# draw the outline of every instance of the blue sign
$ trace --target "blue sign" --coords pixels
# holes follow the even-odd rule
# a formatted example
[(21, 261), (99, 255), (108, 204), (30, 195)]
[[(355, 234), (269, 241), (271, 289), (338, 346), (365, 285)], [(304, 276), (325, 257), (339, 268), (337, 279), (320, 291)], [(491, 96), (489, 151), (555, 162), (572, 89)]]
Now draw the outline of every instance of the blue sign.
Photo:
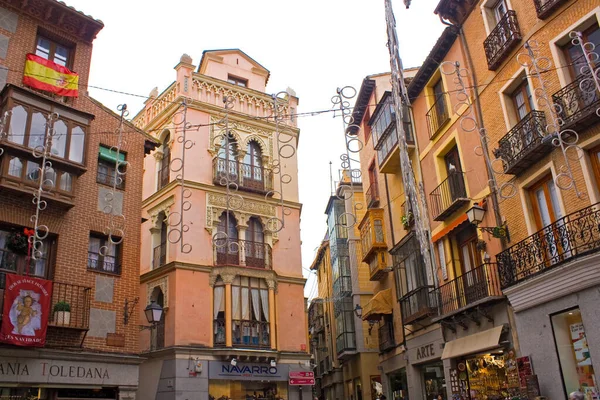
[(238, 380), (251, 380), (274, 381), (288, 381), (289, 368), (289, 364), (279, 364), (273, 367), (266, 363), (249, 363), (239, 362), (234, 366), (229, 362), (209, 361), (209, 379)]

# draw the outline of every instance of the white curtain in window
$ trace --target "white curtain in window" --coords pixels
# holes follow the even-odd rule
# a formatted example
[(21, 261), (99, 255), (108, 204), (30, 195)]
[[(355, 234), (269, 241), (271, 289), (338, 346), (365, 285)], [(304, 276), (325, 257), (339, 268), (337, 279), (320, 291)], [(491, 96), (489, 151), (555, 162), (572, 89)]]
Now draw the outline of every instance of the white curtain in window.
[(218, 286), (214, 288), (214, 302), (213, 306), (214, 310), (214, 319), (217, 319), (218, 315), (219, 312), (224, 310), (223, 299), (224, 291), (224, 287), (222, 286)]
[(252, 299), (252, 303), (253, 311), (255, 316), (255, 320), (259, 321), (261, 320), (260, 316), (261, 306), (260, 308), (260, 303), (259, 290), (257, 289), (252, 289), (251, 291)]
[(89, 248), (88, 259), (91, 267), (97, 267), (97, 263), (99, 258), (100, 246), (100, 239), (96, 238), (90, 237), (89, 242)]
[(245, 320), (250, 320), (249, 290), (248, 288), (241, 288), (242, 302), (242, 319)]
[(237, 320), (241, 319), (240, 316), (240, 287), (236, 286), (232, 286), (232, 319)]
[(262, 307), (262, 310), (265, 317), (266, 322), (270, 322), (269, 319), (269, 299), (268, 290), (262, 290), (260, 291)]

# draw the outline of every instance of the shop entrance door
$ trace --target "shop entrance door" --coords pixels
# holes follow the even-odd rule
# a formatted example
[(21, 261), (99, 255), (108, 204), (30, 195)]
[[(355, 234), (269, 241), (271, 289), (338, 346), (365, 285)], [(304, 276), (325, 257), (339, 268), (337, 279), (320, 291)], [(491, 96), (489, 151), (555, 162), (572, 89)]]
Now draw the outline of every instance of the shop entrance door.
[(438, 400), (440, 395), (442, 400), (447, 400), (446, 387), (443, 364), (441, 360), (434, 363), (424, 365), (422, 368), (423, 380), (425, 387), (425, 400)]

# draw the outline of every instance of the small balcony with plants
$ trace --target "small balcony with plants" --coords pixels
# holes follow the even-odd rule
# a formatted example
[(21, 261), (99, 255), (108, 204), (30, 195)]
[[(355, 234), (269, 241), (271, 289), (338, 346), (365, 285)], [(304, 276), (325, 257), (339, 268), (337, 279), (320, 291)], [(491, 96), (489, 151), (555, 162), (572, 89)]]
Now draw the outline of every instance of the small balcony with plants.
[(522, 240), (498, 254), (497, 258), (501, 287), (505, 289), (536, 277), (563, 265), (567, 265), (580, 257), (597, 253), (600, 249), (600, 203), (596, 203), (559, 219), (530, 236)]
[(586, 128), (598, 122), (598, 118), (597, 111), (600, 106), (600, 93), (596, 88), (592, 75), (588, 73), (579, 76), (572, 82), (552, 95), (552, 99), (559, 118), (563, 123), (560, 130), (571, 129), (578, 130)]
[(494, 156), (502, 161), (507, 174), (518, 175), (535, 163), (542, 157), (552, 151), (553, 147), (550, 136), (546, 136), (546, 120), (544, 112), (540, 111), (533, 111), (528, 114), (503, 137), (498, 141), (498, 148), (493, 150)]
[(464, 173), (460, 171), (457, 170), (450, 172), (447, 178), (434, 189), (430, 194), (431, 212), (435, 221), (443, 221), (458, 209), (470, 201), (466, 194), (466, 187), (464, 179)]
[(497, 70), (510, 53), (518, 44), (522, 38), (516, 14), (514, 10), (508, 10), (502, 18), (484, 41), (484, 48), (488, 64), (488, 69), (492, 71)]

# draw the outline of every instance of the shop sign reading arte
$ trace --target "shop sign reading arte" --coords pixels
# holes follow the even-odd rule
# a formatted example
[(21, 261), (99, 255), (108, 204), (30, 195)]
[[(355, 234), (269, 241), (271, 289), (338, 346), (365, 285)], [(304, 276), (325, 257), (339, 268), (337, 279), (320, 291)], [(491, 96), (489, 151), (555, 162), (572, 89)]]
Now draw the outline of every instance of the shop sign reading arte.
[(21, 346), (40, 347), (45, 346), (46, 332), (48, 323), (52, 293), (52, 282), (47, 280), (25, 276), (21, 276), (13, 274), (6, 274), (3, 314), (2, 324), (0, 328), (0, 342)]

